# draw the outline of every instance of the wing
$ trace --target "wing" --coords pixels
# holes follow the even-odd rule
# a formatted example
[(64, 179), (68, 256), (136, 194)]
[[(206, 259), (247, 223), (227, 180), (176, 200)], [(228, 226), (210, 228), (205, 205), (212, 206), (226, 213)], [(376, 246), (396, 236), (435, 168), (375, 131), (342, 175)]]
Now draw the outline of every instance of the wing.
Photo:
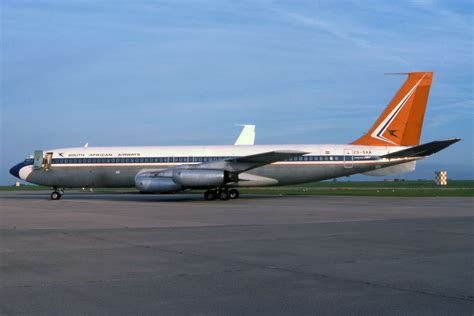
[(226, 159), (227, 162), (240, 163), (256, 163), (264, 165), (265, 164), (269, 164), (274, 162), (283, 161), (295, 157), (301, 156), (308, 153), (307, 152), (287, 150), (277, 150), (279, 151), (274, 151), (261, 153), (257, 154)]
[(462, 139), (454, 138), (452, 139), (442, 140), (438, 141), (434, 141), (420, 145), (415, 146), (381, 156), (381, 158), (386, 158), (390, 159), (395, 158), (421, 157), (425, 157), (440, 151), (461, 140)]
[(145, 169), (140, 172), (141, 173), (145, 172), (151, 176), (171, 176), (174, 170), (181, 169), (203, 169), (222, 170), (236, 174), (240, 173), (269, 164), (280, 161), (284, 161), (294, 157), (298, 157), (308, 153), (307, 152), (290, 150), (278, 150), (276, 151), (266, 152), (252, 155), (229, 158), (217, 161), (207, 162), (196, 164), (185, 164), (165, 169)]
[(273, 151), (256, 154), (245, 156), (236, 157), (228, 158), (223, 160), (210, 162), (202, 163), (198, 165), (192, 165), (184, 168), (212, 169), (219, 169), (235, 173), (239, 173), (263, 166), (269, 164), (280, 161), (284, 161), (294, 157), (298, 157), (307, 154), (307, 152), (291, 150), (276, 150), (278, 151)]
[(221, 167), (225, 170), (236, 172), (242, 172), (276, 162), (280, 161), (284, 161), (294, 157), (298, 157), (307, 154), (307, 152), (291, 150), (279, 150), (275, 151), (267, 152), (257, 154), (226, 159), (222, 162), (225, 164)]

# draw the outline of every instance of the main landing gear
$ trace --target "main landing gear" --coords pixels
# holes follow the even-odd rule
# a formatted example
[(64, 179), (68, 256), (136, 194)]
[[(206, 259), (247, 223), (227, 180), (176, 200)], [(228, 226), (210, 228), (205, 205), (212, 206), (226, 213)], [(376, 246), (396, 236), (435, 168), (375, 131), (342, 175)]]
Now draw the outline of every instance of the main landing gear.
[(63, 194), (64, 194), (64, 190), (59, 188), (58, 190), (58, 188), (54, 188), (54, 190), (51, 194), (51, 200), (60, 200)]
[(235, 189), (231, 189), (229, 190), (225, 188), (221, 188), (223, 189), (211, 190), (207, 190), (204, 194), (204, 198), (209, 201), (218, 199), (223, 200), (235, 199), (239, 197), (239, 191)]

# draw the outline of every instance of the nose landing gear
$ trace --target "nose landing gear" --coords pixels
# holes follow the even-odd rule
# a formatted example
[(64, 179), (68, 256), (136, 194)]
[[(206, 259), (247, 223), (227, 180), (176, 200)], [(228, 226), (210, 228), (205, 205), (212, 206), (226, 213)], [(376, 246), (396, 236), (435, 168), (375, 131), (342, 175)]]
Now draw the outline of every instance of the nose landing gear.
[(51, 200), (60, 200), (63, 194), (64, 194), (64, 190), (62, 189), (54, 188), (54, 190), (51, 194)]
[(239, 191), (235, 189), (231, 189), (229, 190), (225, 188), (221, 188), (223, 189), (211, 190), (207, 190), (204, 194), (205, 201), (206, 200), (215, 200), (219, 198), (219, 199), (224, 201), (227, 200), (231, 199), (235, 199), (239, 197)]

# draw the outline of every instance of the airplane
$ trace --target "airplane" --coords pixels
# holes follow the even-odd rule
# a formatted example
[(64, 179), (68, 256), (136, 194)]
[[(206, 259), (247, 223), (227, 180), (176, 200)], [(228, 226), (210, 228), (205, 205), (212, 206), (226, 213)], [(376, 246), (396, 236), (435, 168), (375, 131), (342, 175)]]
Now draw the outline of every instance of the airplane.
[(85, 147), (38, 150), (31, 156), (9, 169), (12, 175), (27, 182), (52, 187), (51, 200), (61, 200), (65, 188), (100, 187), (134, 187), (142, 193), (173, 193), (194, 189), (203, 189), (205, 200), (226, 200), (239, 198), (239, 188), (298, 184), (319, 181), (357, 174), (384, 176), (414, 171), (417, 162), (461, 140), (457, 138), (441, 140), (420, 144), (420, 138), (433, 72), (408, 72), (406, 80), (385, 109), (367, 133), (349, 144), (254, 145), (255, 125), (245, 126), (235, 145), (213, 146), (160, 146), (138, 147)]

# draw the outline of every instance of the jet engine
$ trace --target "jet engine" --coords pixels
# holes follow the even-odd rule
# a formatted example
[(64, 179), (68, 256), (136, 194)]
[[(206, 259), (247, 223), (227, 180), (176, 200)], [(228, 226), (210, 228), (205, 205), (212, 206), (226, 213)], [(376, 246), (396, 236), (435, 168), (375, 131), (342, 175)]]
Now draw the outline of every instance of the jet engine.
[(183, 187), (180, 185), (175, 183), (172, 178), (166, 177), (154, 177), (146, 175), (138, 175), (135, 179), (135, 185), (137, 189), (141, 192), (152, 193), (170, 193), (180, 191)]
[(173, 171), (172, 178), (174, 182), (184, 187), (199, 187), (203, 188), (208, 187), (216, 187), (221, 185), (226, 182), (226, 173), (224, 170), (206, 169), (177, 169)]

